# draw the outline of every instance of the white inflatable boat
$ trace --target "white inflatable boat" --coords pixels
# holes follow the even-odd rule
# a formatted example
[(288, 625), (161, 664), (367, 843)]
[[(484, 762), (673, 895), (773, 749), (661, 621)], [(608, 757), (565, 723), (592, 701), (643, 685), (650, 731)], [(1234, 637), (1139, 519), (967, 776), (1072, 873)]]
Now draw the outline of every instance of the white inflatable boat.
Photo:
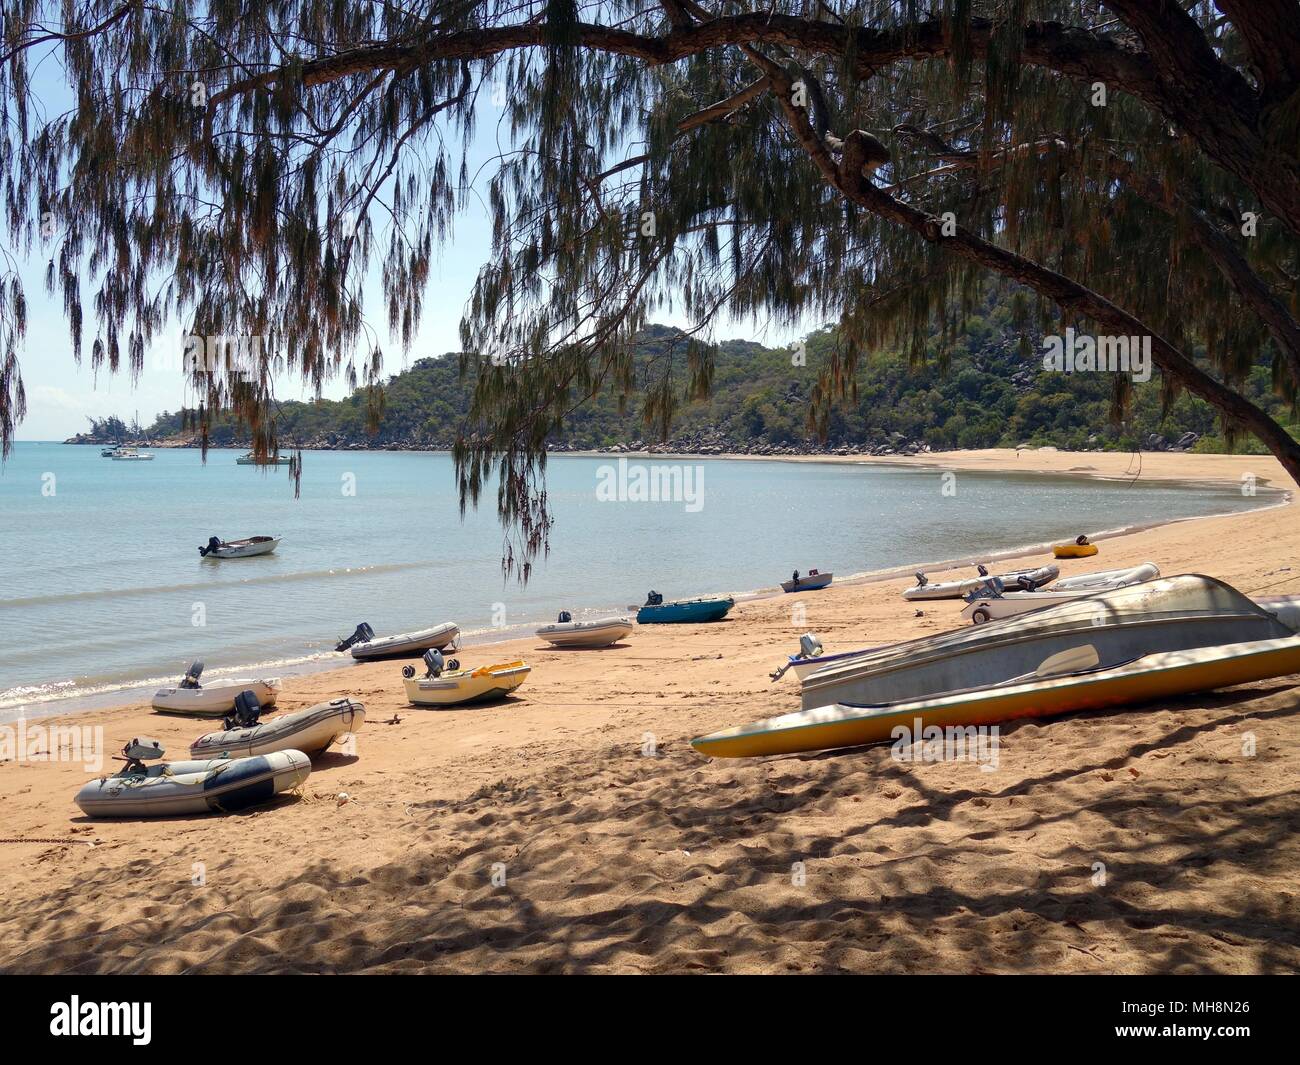
[(606, 647), (628, 636), (633, 630), (633, 623), (629, 617), (609, 617), (587, 621), (573, 621), (567, 612), (562, 612), (558, 622), (538, 629), (535, 635), (558, 647), (583, 648), (601, 648)]
[(261, 705), (272, 705), (276, 702), (281, 686), (280, 678), (239, 678), (218, 681), (205, 685), (198, 683), (204, 663), (200, 660), (195, 662), (178, 685), (159, 689), (152, 698), (152, 708), (159, 712), (201, 717), (221, 717), (233, 710), (236, 697), (244, 690), (252, 691)]
[(233, 811), (264, 802), (281, 793), (300, 787), (310, 775), (310, 760), (302, 751), (284, 750), (258, 757), (174, 762), (145, 766), (144, 759), (159, 757), (164, 753), (157, 741), (134, 740), (124, 748), (128, 765), (116, 774), (91, 781), (81, 788), (74, 800), (86, 815), (94, 817), (155, 817)]
[(1067, 579), (1071, 584), (1067, 587), (1061, 587), (1061, 581), (1045, 589), (1030, 591), (1017, 591), (1009, 588), (1000, 589), (992, 581), (969, 595), (961, 616), (979, 624), (995, 619), (1009, 617), (1045, 607), (1155, 579), (1160, 576), (1159, 569), (1151, 562), (1127, 569), (1103, 571)]
[(214, 732), (203, 735), (191, 744), (190, 753), (193, 758), (250, 757), (286, 750), (302, 751), (311, 757), (322, 753), (343, 735), (358, 732), (364, 722), (365, 710), (361, 703), (346, 697), (277, 716), (249, 727)]
[(408, 654), (419, 654), (432, 649), (442, 650), (453, 644), (460, 635), (458, 625), (453, 622), (445, 622), (426, 629), (377, 638), (368, 624), (361, 623), (351, 637), (341, 641), (336, 646), (335, 651), (350, 650), (353, 657), (360, 660), (378, 659)]
[(989, 576), (986, 569), (981, 566), (979, 576), (961, 580), (931, 583), (922, 571), (917, 573), (918, 584), (904, 591), (903, 598), (909, 601), (925, 601), (951, 599), (959, 599), (976, 590), (990, 580), (1000, 580), (1008, 590), (1021, 586), (1022, 579), (1035, 587), (1049, 583), (1059, 575), (1059, 568), (1051, 564), (1040, 567), (1016, 570), (995, 576)]

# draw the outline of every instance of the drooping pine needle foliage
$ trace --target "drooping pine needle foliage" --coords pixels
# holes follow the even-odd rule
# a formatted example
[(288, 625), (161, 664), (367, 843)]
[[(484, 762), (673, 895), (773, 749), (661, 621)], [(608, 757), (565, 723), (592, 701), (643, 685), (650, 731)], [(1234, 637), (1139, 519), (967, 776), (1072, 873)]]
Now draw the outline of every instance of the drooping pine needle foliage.
[[(1261, 354), (1273, 360), (1275, 388), (1294, 404), (1300, 376), (1300, 21), (1295, 0), (931, 0), (717, 0), (426, 0), (404, 5), (272, 0), (262, 5), (5, 0), (0, 50), (0, 151), (8, 237), (0, 298), (0, 427), (6, 448), (24, 408), (16, 358), (25, 318), (17, 257), (48, 259), (47, 284), (62, 297), (77, 357), (131, 374), (174, 331), (206, 338), (202, 358), (176, 358), (202, 398), (200, 422), (229, 409), (252, 427), (258, 451), (276, 448), (272, 373), (289, 370), (318, 387), (334, 375), (378, 386), (383, 328), (362, 293), (372, 266), (381, 279), (388, 340), (408, 348), (421, 317), (430, 263), (471, 192), (467, 150), (480, 125), (503, 149), (489, 164), (493, 246), (464, 311), (463, 370), (474, 382), (472, 405), (454, 451), (463, 505), (474, 504), (493, 479), (507, 533), (504, 564), (524, 576), (548, 540), (544, 443), (574, 407), (604, 387), (639, 397), (648, 430), (666, 436), (680, 404), (710, 389), (712, 329), (722, 315), (795, 327), (838, 326), (811, 393), (810, 427), (824, 428), (834, 404), (854, 401), (855, 368), (878, 347), (903, 341), (916, 361), (946, 354), (930, 340), (936, 320), (950, 343), (992, 277), (1012, 285), (1026, 325), (1151, 335), (1168, 402), (1185, 389), (1216, 406), (1226, 432), (1252, 432), (1299, 476), (1300, 445), (1235, 387)], [(687, 317), (684, 359), (634, 360), (637, 332), (664, 311)], [(70, 88), (66, 104), (35, 95), (34, 70), (57, 61)], [(1116, 414), (1129, 399), (1117, 374)]]

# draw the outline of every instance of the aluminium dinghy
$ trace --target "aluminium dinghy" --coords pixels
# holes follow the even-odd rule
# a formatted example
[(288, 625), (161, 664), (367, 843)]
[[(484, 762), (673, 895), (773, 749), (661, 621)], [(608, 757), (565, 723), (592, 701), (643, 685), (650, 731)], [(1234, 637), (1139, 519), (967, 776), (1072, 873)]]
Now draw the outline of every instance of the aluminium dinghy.
[(805, 575), (801, 576), (796, 569), (793, 574), (791, 579), (781, 582), (780, 586), (785, 593), (792, 593), (822, 589), (830, 585), (833, 579), (833, 573), (822, 573), (816, 569), (812, 569)]
[(226, 559), (245, 558), (272, 554), (283, 538), (263, 535), (230, 541), (224, 541), (216, 536), (210, 537), (207, 544), (198, 548), (200, 555), (205, 558)]
[(158, 741), (137, 737), (124, 746), (122, 759), (127, 764), (117, 773), (90, 781), (79, 790), (74, 800), (87, 816), (125, 818), (177, 816), (238, 810), (261, 803), (302, 786), (310, 774), (310, 759), (299, 750), (284, 750), (256, 757), (183, 761), (146, 765), (147, 761), (161, 758), (165, 752)]
[(560, 648), (591, 649), (608, 647), (631, 634), (634, 626), (629, 618), (620, 616), (581, 621), (574, 621), (569, 611), (561, 611), (556, 623), (539, 628), (536, 632), (537, 636)]

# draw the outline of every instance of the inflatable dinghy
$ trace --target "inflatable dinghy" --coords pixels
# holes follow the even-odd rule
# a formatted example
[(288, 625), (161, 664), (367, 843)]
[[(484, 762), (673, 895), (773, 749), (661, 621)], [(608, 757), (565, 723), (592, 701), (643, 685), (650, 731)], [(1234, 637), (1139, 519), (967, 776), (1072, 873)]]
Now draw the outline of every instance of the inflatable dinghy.
[(931, 583), (923, 572), (917, 571), (917, 585), (904, 591), (903, 598), (909, 601), (926, 601), (950, 599), (959, 599), (980, 587), (987, 580), (999, 580), (1009, 589), (1023, 586), (1026, 581), (1035, 588), (1051, 581), (1059, 575), (1059, 567), (1050, 564), (1041, 567), (1016, 570), (990, 578), (986, 567), (979, 566), (979, 576), (961, 580)]
[(585, 648), (601, 648), (606, 647), (628, 636), (633, 630), (633, 623), (628, 617), (609, 617), (587, 621), (573, 621), (570, 614), (566, 611), (560, 614), (558, 622), (538, 629), (535, 635), (558, 647)]
[(418, 654), (431, 649), (441, 650), (454, 644), (461, 632), (455, 622), (445, 622), (427, 629), (381, 637), (376, 637), (371, 627), (363, 622), (351, 636), (336, 645), (335, 651), (349, 650), (354, 658), (360, 660), (370, 660), (409, 654)]
[(361, 703), (348, 698), (341, 698), (277, 716), (248, 726), (213, 732), (200, 737), (191, 744), (190, 753), (193, 758), (253, 757), (285, 750), (301, 751), (310, 756), (321, 754), (342, 736), (359, 731), (364, 722), (365, 710)]
[(221, 717), (233, 710), (237, 696), (244, 691), (252, 691), (262, 705), (272, 705), (276, 702), (281, 686), (279, 678), (252, 679), (242, 678), (218, 681), (204, 686), (198, 682), (204, 667), (202, 659), (193, 663), (186, 675), (176, 686), (159, 689), (152, 698), (152, 708), (160, 712), (200, 717)]

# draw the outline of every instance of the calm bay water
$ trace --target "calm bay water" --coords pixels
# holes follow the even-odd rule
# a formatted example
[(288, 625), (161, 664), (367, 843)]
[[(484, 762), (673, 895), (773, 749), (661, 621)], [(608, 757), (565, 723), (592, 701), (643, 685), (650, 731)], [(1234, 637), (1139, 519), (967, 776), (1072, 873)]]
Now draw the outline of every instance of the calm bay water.
[[(769, 588), (796, 568), (832, 570), (840, 577), (915, 561), (971, 556), (1072, 535), (1261, 505), (1231, 488), (1118, 483), (1035, 476), (959, 475), (956, 495), (943, 496), (939, 471), (855, 465), (655, 458), (654, 463), (702, 470), (700, 503), (603, 501), (597, 492), (608, 457), (554, 456), (548, 468), (549, 496), (556, 519), (550, 552), (526, 588), (500, 574), (503, 533), (496, 520), (492, 487), (481, 510), (460, 518), (448, 455), (390, 452), (311, 452), (306, 455), (301, 498), (295, 501), (286, 470), (236, 466), (234, 451), (212, 451), (204, 465), (197, 450), (156, 450), (152, 463), (111, 462), (92, 447), (21, 442), (0, 472), (0, 719), (35, 710), (68, 710), (93, 699), (178, 678), (192, 659), (205, 658), (209, 677), (247, 666), (266, 674), (344, 660), (330, 652), (335, 641), (365, 619), (382, 635), (454, 619), (471, 642), (509, 635), (551, 620), (561, 608), (580, 618), (621, 611), (655, 588), (668, 599)], [(229, 540), (257, 533), (285, 537), (275, 555), (243, 560), (203, 560), (196, 549), (212, 534)]]

